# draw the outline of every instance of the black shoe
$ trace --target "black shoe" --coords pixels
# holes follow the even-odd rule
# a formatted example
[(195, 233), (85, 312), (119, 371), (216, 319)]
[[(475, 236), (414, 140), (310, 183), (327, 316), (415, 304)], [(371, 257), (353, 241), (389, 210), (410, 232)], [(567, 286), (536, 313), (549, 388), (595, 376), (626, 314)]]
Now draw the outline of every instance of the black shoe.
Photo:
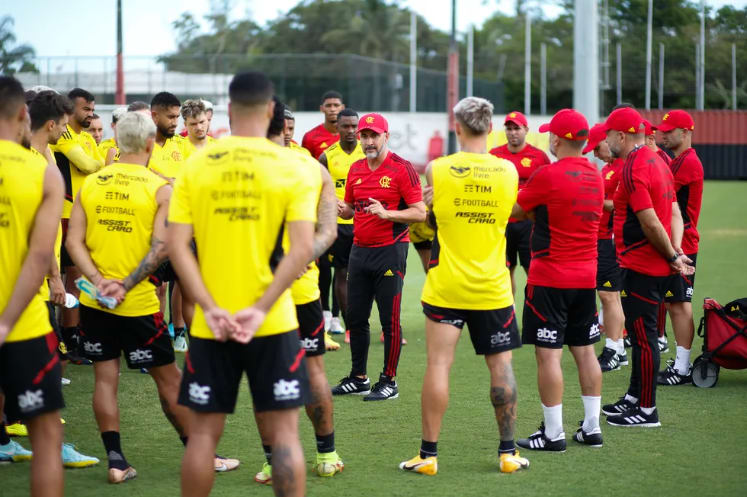
[(613, 349), (604, 346), (602, 353), (599, 355), (598, 359), (602, 372), (606, 372), (618, 370), (620, 369), (620, 364), (618, 358), (617, 352)]
[(601, 410), (604, 415), (609, 416), (616, 416), (636, 407), (637, 405), (630, 402), (623, 396), (616, 402), (612, 404), (608, 404), (603, 406)]
[(543, 421), (539, 427), (538, 431), (534, 433), (525, 439), (518, 439), (516, 443), (520, 447), (532, 450), (550, 451), (559, 452), (565, 452), (566, 446), (565, 434), (561, 433), (555, 440), (551, 440), (545, 436), (545, 426)]
[(663, 336), (658, 338), (657, 340), (659, 351), (660, 354), (667, 353), (669, 350), (668, 343), (666, 335)]
[(372, 401), (389, 400), (398, 398), (398, 387), (396, 382), (383, 375), (381, 375), (379, 381), (374, 386), (369, 395), (365, 396), (363, 400), (366, 401)]
[(620, 366), (624, 366), (629, 365), (627, 352), (624, 349), (622, 354), (618, 353), (617, 356)]
[(627, 348), (631, 348), (632, 346), (631, 340), (629, 335), (624, 337), (624, 347)]
[(67, 355), (67, 359), (73, 364), (78, 365), (92, 365), (93, 363), (92, 361), (86, 358), (79, 356), (76, 352), (68, 351)]
[(585, 432), (582, 427), (583, 425), (583, 420), (579, 423), (581, 427), (580, 427), (573, 436), (573, 440), (581, 444), (584, 444), (596, 448), (601, 448), (603, 445), (603, 441), (600, 427), (596, 428), (590, 432)]
[(332, 388), (332, 395), (346, 395), (350, 394), (355, 395), (368, 395), (371, 391), (371, 387), (370, 380), (367, 378), (362, 380), (353, 376), (349, 376), (340, 380), (339, 384)]
[(670, 359), (667, 363), (667, 368), (663, 371), (659, 372), (657, 380), (657, 385), (670, 386), (674, 386), (692, 383), (692, 366), (689, 367), (688, 373), (684, 375), (680, 374), (674, 366), (674, 360)]
[(609, 416), (607, 419), (608, 424), (615, 426), (628, 427), (642, 427), (649, 428), (662, 426), (658, 419), (658, 413), (656, 407), (651, 414), (645, 414), (638, 405), (636, 407), (616, 416)]

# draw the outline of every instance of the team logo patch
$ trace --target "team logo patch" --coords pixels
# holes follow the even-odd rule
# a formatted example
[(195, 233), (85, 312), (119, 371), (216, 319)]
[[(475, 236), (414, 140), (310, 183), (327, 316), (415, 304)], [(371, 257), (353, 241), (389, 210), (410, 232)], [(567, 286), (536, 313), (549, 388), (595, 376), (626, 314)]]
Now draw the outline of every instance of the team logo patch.
[(329, 146), (325, 143), (327, 142), (322, 142), (320, 146), (320, 148), (326, 148)]
[(536, 335), (537, 340), (548, 343), (553, 343), (553, 344), (557, 342), (558, 334), (558, 330), (552, 330), (545, 328), (541, 328), (537, 330)]
[(672, 292), (668, 290), (665, 294), (665, 297), (673, 297), (673, 293)]
[(469, 175), (471, 171), (471, 166), (450, 166), (449, 172), (453, 176), (459, 178), (463, 178)]
[(522, 161), (520, 162), (523, 167), (530, 167), (531, 165), (531, 158), (526, 157), (520, 160)]
[(667, 113), (663, 116), (662, 120), (665, 121), (669, 118), (669, 113)]
[(636, 131), (634, 127), (630, 127), (628, 130), (629, 133), (635, 133), (635, 131)]
[(625, 290), (622, 290), (621, 293), (621, 297), (627, 297), (627, 294)]
[(173, 151), (171, 155), (172, 159), (175, 161), (181, 161), (182, 159), (180, 152), (176, 151)]
[(564, 135), (565, 137), (565, 138), (569, 139), (573, 139), (573, 134), (569, 132)]
[(615, 171), (609, 171), (605, 177), (606, 180), (608, 180), (614, 175)]
[(594, 323), (590, 328), (589, 335), (589, 339), (592, 339), (596, 337), (600, 336), (600, 328), (598, 323)]
[(502, 346), (510, 344), (510, 340), (511, 332), (503, 332), (499, 331), (492, 335), (490, 340), (492, 346)]
[(384, 273), (384, 276), (394, 276), (393, 272), (389, 269)]
[(375, 119), (373, 116), (370, 116), (365, 119), (365, 120), (367, 124), (371, 124), (374, 123)]
[(44, 405), (44, 399), (42, 390), (32, 391), (28, 390), (25, 392), (18, 395), (18, 405), (22, 413), (30, 412), (36, 409), (42, 408)]
[(382, 188), (389, 188), (390, 186), (391, 178), (388, 177), (388, 176), (384, 176), (380, 178), (379, 183)]
[(106, 185), (110, 183), (113, 177), (113, 174), (101, 174), (99, 175), (98, 175), (96, 180), (97, 184), (102, 185)]
[(229, 153), (227, 152), (215, 152), (217, 153), (209, 154), (208, 153), (208, 158), (212, 160), (218, 160), (227, 155)]
[(612, 286), (611, 282), (610, 281), (606, 281), (602, 286), (609, 288), (613, 287)]
[(516, 112), (513, 112), (509, 114), (510, 119), (511, 118), (515, 118), (517, 116)]
[(211, 386), (202, 386), (195, 382), (191, 382), (189, 386), (189, 395), (190, 401), (200, 405), (204, 405), (208, 403), (210, 398)]
[(287, 381), (282, 379), (273, 384), (273, 393), (276, 401), (292, 400), (300, 398), (300, 385), (298, 380)]
[(361, 184), (362, 182), (361, 178), (358, 178), (356, 182), (355, 181), (355, 185)]

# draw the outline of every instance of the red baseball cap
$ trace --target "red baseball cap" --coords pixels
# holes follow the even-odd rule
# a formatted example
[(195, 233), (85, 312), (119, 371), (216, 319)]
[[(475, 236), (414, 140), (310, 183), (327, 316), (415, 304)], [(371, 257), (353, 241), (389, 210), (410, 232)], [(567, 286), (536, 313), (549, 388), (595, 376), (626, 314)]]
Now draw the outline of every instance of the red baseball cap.
[(361, 117), (358, 124), (358, 130), (359, 134), (363, 130), (371, 130), (379, 134), (388, 133), (388, 122), (382, 115), (375, 113), (370, 113)]
[(506, 117), (504, 121), (504, 125), (511, 122), (517, 125), (522, 126), (528, 127), (528, 123), (527, 119), (523, 113), (516, 111), (511, 111)]
[(655, 126), (651, 124), (651, 122), (646, 119), (643, 119), (644, 127), (645, 125), (644, 132), (645, 136), (649, 136), (654, 135), (654, 133), (658, 128)]
[(586, 118), (579, 112), (573, 109), (562, 109), (555, 114), (549, 123), (544, 124), (539, 127), (539, 132), (551, 132), (559, 137), (571, 140), (587, 140), (589, 137), (589, 127)]
[(683, 110), (672, 110), (664, 115), (662, 119), (662, 123), (657, 126), (657, 129), (663, 132), (667, 132), (678, 128), (683, 129), (694, 130), (694, 121), (690, 114)]
[(606, 139), (606, 131), (603, 123), (598, 123), (591, 128), (589, 132), (589, 140), (587, 145), (583, 150), (583, 154), (586, 154), (594, 150), (600, 143)]
[(608, 117), (605, 122), (605, 131), (613, 130), (626, 133), (637, 134), (646, 130), (643, 118), (635, 109), (626, 107), (614, 110)]

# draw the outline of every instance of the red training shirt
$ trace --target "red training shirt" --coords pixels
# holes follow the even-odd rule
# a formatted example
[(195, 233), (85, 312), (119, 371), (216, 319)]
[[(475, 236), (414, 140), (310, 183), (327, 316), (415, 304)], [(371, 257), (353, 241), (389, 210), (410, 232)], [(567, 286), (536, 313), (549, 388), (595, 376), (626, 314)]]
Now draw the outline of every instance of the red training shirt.
[(389, 151), (384, 161), (376, 170), (371, 171), (365, 158), (355, 162), (350, 166), (345, 189), (345, 202), (354, 206), (354, 244), (363, 247), (377, 247), (390, 245), (396, 242), (409, 242), (408, 224), (394, 222), (382, 219), (375, 215), (364, 211), (371, 204), (369, 197), (378, 200), (386, 210), (404, 210), (410, 205), (422, 201), (422, 191), (419, 177), (409, 162)]
[(597, 237), (603, 208), (604, 186), (600, 172), (594, 164), (582, 157), (568, 157), (551, 164), (540, 167), (519, 192), (517, 202), (525, 212), (535, 211), (535, 219), (530, 242), (531, 258), (528, 279), (528, 284), (557, 288), (596, 288), (597, 256)]
[(656, 153), (660, 156), (665, 163), (665, 164), (669, 166), (671, 164), (672, 160), (672, 159), (663, 149), (659, 148), (658, 148)]
[(656, 153), (644, 146), (640, 146), (631, 152), (625, 161), (622, 171), (622, 177), (614, 198), (614, 234), (618, 259), (621, 266), (649, 276), (667, 276), (672, 273), (668, 261), (648, 240), (635, 213), (652, 207), (667, 234), (671, 236), (672, 203), (675, 199), (673, 178), (670, 170)]
[[(526, 143), (522, 150), (517, 153), (510, 152), (507, 144), (491, 149), (489, 153), (499, 158), (503, 158), (513, 163), (516, 168), (519, 175), (519, 189), (520, 191), (531, 176), (540, 166), (551, 163), (545, 152), (538, 148)], [(513, 222), (517, 222), (516, 218), (509, 218), (509, 223)]]
[(704, 172), (702, 164), (693, 148), (689, 148), (672, 160), (670, 167), (673, 175), (676, 195), (684, 223), (684, 233), (681, 247), (685, 254), (689, 255), (698, 254), (699, 236), (697, 226), (701, 208), (704, 180)]
[[(607, 164), (602, 168), (601, 173), (604, 183), (604, 200), (612, 200), (619, 183), (621, 175), (621, 170), (624, 163), (622, 159), (617, 158), (611, 163)], [(613, 212), (609, 211), (603, 210), (599, 226), (598, 239), (603, 240), (608, 240), (612, 239), (613, 231)]]
[(330, 146), (339, 140), (339, 134), (335, 134), (328, 132), (322, 123), (304, 134), (302, 141), (302, 146), (311, 152), (312, 156), (316, 159)]

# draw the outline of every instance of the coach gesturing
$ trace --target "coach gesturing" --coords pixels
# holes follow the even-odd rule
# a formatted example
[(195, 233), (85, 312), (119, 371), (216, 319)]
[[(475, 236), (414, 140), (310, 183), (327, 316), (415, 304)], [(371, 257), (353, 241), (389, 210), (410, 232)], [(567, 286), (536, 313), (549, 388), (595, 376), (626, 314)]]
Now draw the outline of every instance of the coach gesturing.
[[(384, 400), (398, 398), (398, 388), (394, 379), (401, 351), (402, 336), (400, 322), (400, 307), (409, 243), (408, 223), (425, 221), (426, 211), (422, 198), (420, 179), (410, 163), (388, 150), (389, 133), (387, 120), (379, 114), (366, 114), (360, 120), (358, 126), (360, 142), (366, 157), (352, 164), (347, 177), (344, 202), (339, 203), (339, 215), (344, 219), (354, 218), (354, 238), (348, 266), (348, 301), (347, 318), (350, 335), (352, 365), (351, 374), (331, 390), (336, 395), (354, 394), (367, 396), (363, 400)], [(369, 318), (374, 298), (376, 300), (385, 341), (384, 369), (372, 390), (367, 374), (367, 359), (370, 340)]]

